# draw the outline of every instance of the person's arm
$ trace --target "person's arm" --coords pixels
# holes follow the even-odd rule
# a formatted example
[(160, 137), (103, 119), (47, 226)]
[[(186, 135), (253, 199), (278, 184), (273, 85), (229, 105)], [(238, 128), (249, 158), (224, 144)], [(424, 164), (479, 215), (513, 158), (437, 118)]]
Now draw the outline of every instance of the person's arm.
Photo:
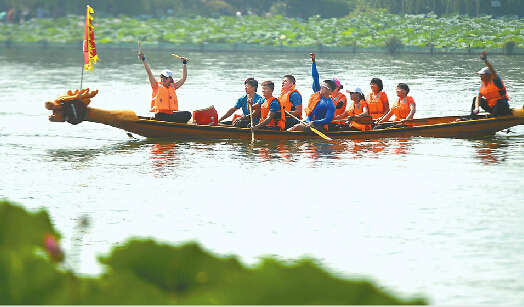
[(270, 111), (267, 117), (261, 122), (257, 125), (254, 126), (253, 129), (263, 128), (264, 127), (271, 122), (272, 119), (276, 119), (278, 114), (276, 113), (278, 112), (272, 112)]
[(376, 124), (379, 124), (383, 122), (388, 121), (391, 117), (392, 115), (393, 117), (393, 109), (390, 109), (383, 117), (378, 120), (377, 120)]
[(177, 89), (181, 87), (185, 82), (187, 78), (187, 60), (185, 57), (181, 57), (182, 62), (183, 66), (182, 78), (175, 83), (175, 88)]
[(357, 117), (361, 117), (368, 116), (369, 112), (368, 111), (368, 107), (366, 106), (363, 107), (363, 112), (361, 114), (354, 116)]
[(234, 107), (230, 109), (217, 121), (220, 122), (232, 115), (232, 114), (238, 110), (239, 109)]
[(389, 112), (390, 108), (389, 105), (389, 101), (386, 93), (384, 92), (382, 92), (381, 99), (382, 99), (384, 112), (385, 113)]
[(148, 76), (151, 86), (151, 87), (155, 87), (157, 82), (150, 68), (142, 51), (140, 50), (138, 53), (138, 58), (140, 59), (144, 66)]
[(311, 53), (309, 54), (312, 60), (312, 74), (313, 84), (312, 86), (313, 92), (317, 92), (320, 91), (320, 87), (319, 74), (316, 66), (315, 55), (314, 53)]
[(343, 96), (340, 100), (335, 107), (337, 108), (335, 109), (339, 109), (344, 108), (344, 111), (347, 105), (347, 101), (346, 97)]
[(289, 99), (294, 107), (295, 107), (295, 110), (289, 112), (298, 118), (301, 118), (302, 110), (302, 97), (299, 93), (295, 92), (290, 95)]
[(412, 120), (416, 111), (416, 106), (414, 102), (412, 102), (409, 104), (410, 108), (410, 112), (404, 121), (411, 120)]
[(330, 123), (333, 119), (335, 112), (335, 108), (333, 103), (329, 103), (327, 108), (326, 113), (324, 118), (320, 120), (316, 120), (312, 122), (314, 125), (321, 126)]
[(482, 51), (480, 58), (484, 61), (485, 64), (488, 68), (490, 70), (491, 78), (494, 79), (498, 76), (496, 72), (491, 64), (487, 59), (487, 55), (486, 51)]

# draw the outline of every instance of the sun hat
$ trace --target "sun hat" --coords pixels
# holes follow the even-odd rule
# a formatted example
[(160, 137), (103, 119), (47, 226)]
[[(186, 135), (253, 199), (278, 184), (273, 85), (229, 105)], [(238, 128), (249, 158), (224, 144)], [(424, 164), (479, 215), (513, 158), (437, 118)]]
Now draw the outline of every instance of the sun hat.
[(490, 71), (488, 67), (485, 67), (483, 68), (476, 73), (480, 75), (490, 74)]
[(173, 73), (171, 71), (167, 70), (163, 70), (160, 75), (168, 78), (170, 77), (173, 78)]
[(364, 95), (364, 94), (361, 88), (358, 87), (356, 88), (355, 89), (350, 91), (350, 93), (359, 93), (363, 95)]
[(341, 83), (339, 79), (335, 77), (332, 79), (336, 84), (338, 88), (339, 87), (341, 86)]

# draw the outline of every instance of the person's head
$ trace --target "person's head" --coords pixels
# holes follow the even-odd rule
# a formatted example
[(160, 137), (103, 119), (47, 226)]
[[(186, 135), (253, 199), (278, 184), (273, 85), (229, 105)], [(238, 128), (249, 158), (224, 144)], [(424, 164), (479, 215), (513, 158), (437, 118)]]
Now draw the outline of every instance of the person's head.
[(370, 80), (370, 84), (371, 90), (375, 93), (377, 93), (383, 90), (383, 83), (381, 79), (377, 78), (372, 78), (371, 82)]
[(477, 73), (480, 77), (482, 81), (486, 81), (489, 80), (491, 73), (488, 67), (484, 67), (479, 71)]
[(268, 98), (272, 96), (273, 95), (274, 87), (274, 83), (271, 81), (265, 81), (261, 83), (262, 87), (262, 92), (264, 96), (264, 97)]
[(172, 72), (168, 70), (165, 70), (161, 72), (160, 76), (161, 82), (165, 87), (169, 86), (169, 84), (174, 82), (173, 78), (173, 74)]
[(294, 86), (296, 81), (294, 76), (292, 75), (286, 75), (283, 77), (282, 84), (282, 88), (283, 90), (287, 90)]
[(338, 78), (334, 77), (333, 80), (334, 81), (336, 85), (336, 90), (335, 88), (334, 92), (338, 92), (339, 90), (343, 89), (343, 86)]
[(402, 97), (400, 98), (406, 97), (410, 90), (408, 85), (404, 83), (400, 83), (397, 85), (396, 92), (398, 97)]
[(246, 93), (251, 94), (257, 92), (258, 86), (258, 81), (253, 78), (247, 78), (244, 83)]
[(350, 96), (351, 100), (352, 100), (356, 102), (360, 102), (361, 100), (365, 100), (365, 96), (361, 88), (357, 87), (354, 89), (350, 90)]
[(321, 87), (320, 92), (323, 97), (327, 97), (331, 95), (331, 94), (337, 87), (336, 83), (332, 80), (324, 80), (321, 85)]

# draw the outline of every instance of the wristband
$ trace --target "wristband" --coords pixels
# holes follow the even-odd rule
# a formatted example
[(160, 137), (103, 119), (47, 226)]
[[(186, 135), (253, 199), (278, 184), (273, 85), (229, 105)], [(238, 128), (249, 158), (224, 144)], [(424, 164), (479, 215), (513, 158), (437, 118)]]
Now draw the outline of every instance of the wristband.
[(183, 60), (182, 64), (183, 62), (183, 65), (185, 65), (187, 64), (187, 60)]

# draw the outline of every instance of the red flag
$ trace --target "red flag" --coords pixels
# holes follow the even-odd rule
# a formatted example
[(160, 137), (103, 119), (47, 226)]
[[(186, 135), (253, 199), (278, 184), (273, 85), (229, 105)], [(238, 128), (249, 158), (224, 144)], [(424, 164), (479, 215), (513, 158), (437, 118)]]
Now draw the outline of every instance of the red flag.
[(93, 69), (93, 65), (99, 60), (96, 50), (96, 46), (94, 32), (94, 26), (93, 22), (94, 18), (90, 14), (94, 14), (94, 10), (87, 4), (86, 13), (85, 31), (83, 44), (84, 62), (84, 66), (85, 70), (89, 70)]

